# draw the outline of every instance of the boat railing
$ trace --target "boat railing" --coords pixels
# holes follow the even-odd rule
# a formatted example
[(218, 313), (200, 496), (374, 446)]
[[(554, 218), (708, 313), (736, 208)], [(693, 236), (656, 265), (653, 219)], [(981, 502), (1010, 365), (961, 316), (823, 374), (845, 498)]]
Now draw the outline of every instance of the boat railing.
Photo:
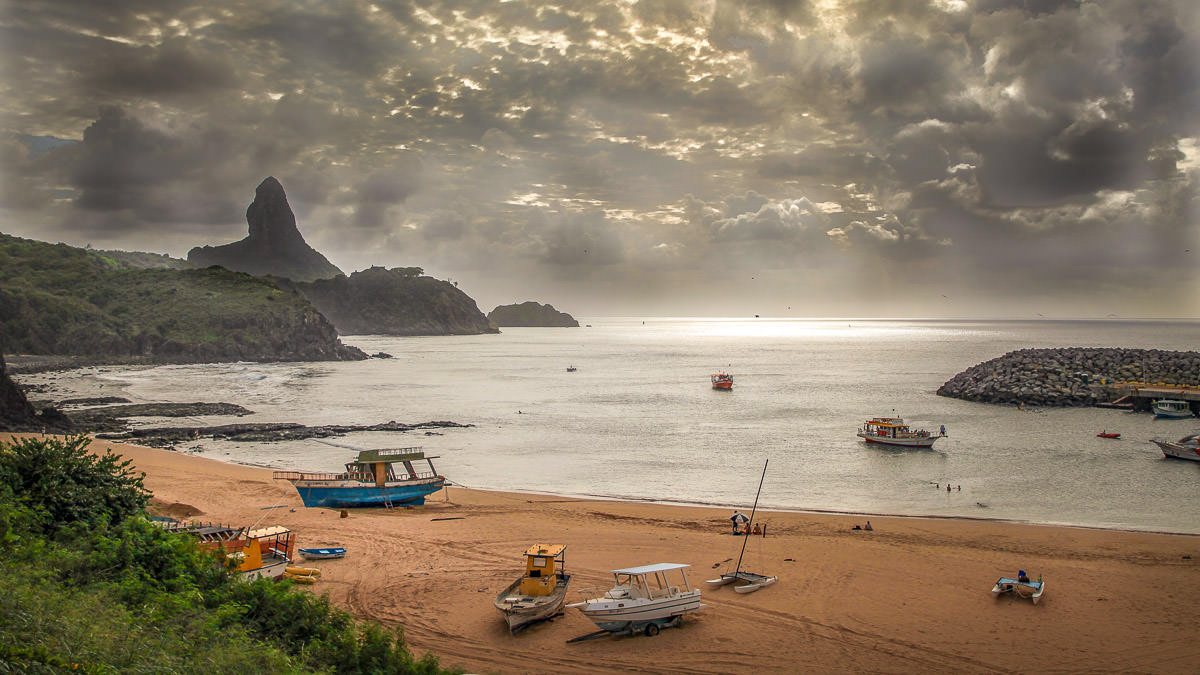
[[(375, 482), (375, 474), (368, 472), (309, 472), (287, 471), (273, 471), (273, 478), (292, 481), (301, 480), (333, 481), (338, 480), (369, 482)], [(388, 481), (403, 480), (413, 480), (432, 479), (440, 476), (434, 471), (422, 471), (409, 474), (393, 474), (388, 476)]]

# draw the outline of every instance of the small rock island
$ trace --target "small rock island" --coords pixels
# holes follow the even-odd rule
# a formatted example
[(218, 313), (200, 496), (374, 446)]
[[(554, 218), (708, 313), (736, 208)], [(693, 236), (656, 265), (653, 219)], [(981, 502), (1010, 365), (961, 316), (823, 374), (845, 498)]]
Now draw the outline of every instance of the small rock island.
[(486, 316), (492, 323), (499, 327), (579, 327), (579, 323), (570, 314), (558, 311), (551, 305), (547, 304), (543, 305), (533, 301), (527, 301), (519, 304), (497, 306)]

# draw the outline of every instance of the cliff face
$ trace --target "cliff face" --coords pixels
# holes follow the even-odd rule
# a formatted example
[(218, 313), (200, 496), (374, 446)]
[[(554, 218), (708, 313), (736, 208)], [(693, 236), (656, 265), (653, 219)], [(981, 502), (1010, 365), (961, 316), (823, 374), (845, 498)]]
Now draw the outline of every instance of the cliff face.
[(204, 246), (190, 249), (187, 260), (199, 266), (219, 265), (225, 268), (257, 276), (272, 275), (299, 281), (310, 281), (338, 276), (343, 272), (306, 243), (296, 225), (296, 221), (281, 184), (273, 177), (268, 177), (257, 187), (255, 198), (245, 213), (250, 230), (248, 237), (237, 242), (215, 247)]
[(170, 362), (355, 360), (367, 357), (358, 349), (340, 344), (334, 327), (304, 298), (278, 288), (269, 281), (218, 267), (185, 270), (132, 268), (118, 260), (96, 252), (0, 235), (0, 341), (12, 353), (79, 356), (94, 361), (131, 361)]
[(9, 431), (18, 431), (27, 429), (35, 424), (35, 410), (17, 386), (8, 375), (3, 355), (0, 353), (0, 430)]
[(349, 275), (307, 283), (279, 281), (282, 287), (293, 289), (309, 300), (343, 335), (372, 334), (404, 336), (497, 333), (498, 329), (488, 321), (471, 298), (448, 282), (421, 275), (419, 268), (384, 269), (380, 266)]
[(520, 304), (498, 306), (488, 315), (488, 319), (500, 327), (578, 327), (579, 323), (569, 314), (555, 310), (550, 304), (543, 305), (532, 301), (528, 301)]

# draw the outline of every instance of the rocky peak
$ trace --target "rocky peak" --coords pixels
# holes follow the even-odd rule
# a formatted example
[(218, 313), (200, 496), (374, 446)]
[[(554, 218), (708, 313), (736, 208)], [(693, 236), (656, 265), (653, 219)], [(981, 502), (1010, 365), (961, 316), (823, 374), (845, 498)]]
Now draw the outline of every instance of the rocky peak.
[(288, 202), (283, 187), (275, 177), (271, 176), (261, 182), (256, 189), (254, 201), (247, 207), (246, 216), (249, 227), (249, 241), (258, 249), (267, 252), (273, 249), (284, 250), (298, 245), (307, 246), (296, 225), (296, 220)]
[(306, 243), (300, 232), (281, 183), (272, 176), (263, 180), (256, 189), (255, 198), (246, 211), (249, 233), (247, 238), (233, 243), (214, 247), (206, 246), (193, 248), (188, 254), (188, 261), (201, 266), (219, 265), (228, 269), (258, 276), (275, 275), (298, 281), (311, 281), (343, 275), (342, 271)]

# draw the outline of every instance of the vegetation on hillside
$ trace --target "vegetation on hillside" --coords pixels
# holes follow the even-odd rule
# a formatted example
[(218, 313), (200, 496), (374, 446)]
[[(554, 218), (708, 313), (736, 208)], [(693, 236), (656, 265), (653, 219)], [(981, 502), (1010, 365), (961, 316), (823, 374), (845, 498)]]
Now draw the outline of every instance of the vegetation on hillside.
[(294, 289), (305, 297), (345, 335), (377, 334), (392, 335), (435, 335), (495, 333), (499, 331), (482, 313), (473, 299), (449, 282), (422, 275), (423, 271), (420, 267), (394, 268), (373, 267), (352, 274), (309, 282), (299, 282), (277, 279), (282, 287)]
[(340, 345), (334, 327), (302, 297), (264, 280), (216, 267), (203, 269), (150, 269), (134, 266), (137, 260), (58, 244), (49, 244), (0, 234), (0, 342), (9, 353), (86, 356), (97, 360), (105, 358), (182, 362), (244, 360), (330, 360), (366, 357), (360, 351)]
[(413, 658), (401, 635), (374, 624), (359, 624), (325, 599), (292, 587), (291, 582), (256, 581), (250, 584), (230, 575), (221, 557), (202, 550), (186, 535), (167, 532), (153, 524), (143, 511), (149, 497), (139, 474), (117, 455), (89, 455), (86, 436), (62, 438), (27, 438), (0, 444), (0, 672), (41, 673), (78, 672), (98, 675), (134, 673), (247, 673), (256, 672), (373, 674), (442, 673), (435, 657)]

